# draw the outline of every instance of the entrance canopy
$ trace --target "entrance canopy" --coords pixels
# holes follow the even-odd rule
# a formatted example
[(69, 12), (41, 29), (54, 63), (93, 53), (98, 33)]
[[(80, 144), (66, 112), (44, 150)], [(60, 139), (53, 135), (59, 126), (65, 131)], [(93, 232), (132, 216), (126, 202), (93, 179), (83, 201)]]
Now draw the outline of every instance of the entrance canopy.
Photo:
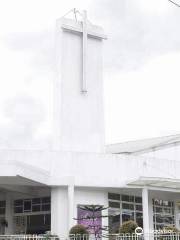
[(0, 164), (0, 185), (6, 184), (7, 185), (16, 185), (33, 186), (37, 186), (48, 185), (50, 175), (48, 171), (43, 170), (31, 165), (15, 160), (10, 160), (2, 161), (1, 159)]
[(167, 188), (168, 190), (171, 189), (175, 190), (180, 191), (180, 179), (165, 178), (161, 178), (151, 177), (153, 178), (147, 177), (141, 177), (136, 180), (134, 180), (130, 181), (127, 185), (133, 187), (131, 186), (138, 187), (144, 187), (144, 186), (148, 187), (157, 188), (161, 188), (165, 189)]

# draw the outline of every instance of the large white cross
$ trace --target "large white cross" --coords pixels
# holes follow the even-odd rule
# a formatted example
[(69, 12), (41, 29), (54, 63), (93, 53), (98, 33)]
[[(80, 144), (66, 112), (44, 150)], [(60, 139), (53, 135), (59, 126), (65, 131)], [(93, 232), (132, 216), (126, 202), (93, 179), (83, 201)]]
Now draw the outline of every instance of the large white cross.
[(85, 11), (83, 11), (83, 18), (82, 25), (75, 25), (77, 26), (72, 25), (72, 26), (68, 24), (62, 24), (62, 28), (65, 30), (70, 31), (74, 33), (82, 33), (83, 40), (82, 53), (82, 75), (81, 92), (83, 93), (87, 93), (86, 79), (87, 69), (87, 64), (86, 66), (87, 60), (87, 41), (88, 37), (102, 39), (106, 39), (106, 36), (103, 34), (97, 32), (91, 31), (92, 30), (88, 29), (87, 20), (87, 12)]

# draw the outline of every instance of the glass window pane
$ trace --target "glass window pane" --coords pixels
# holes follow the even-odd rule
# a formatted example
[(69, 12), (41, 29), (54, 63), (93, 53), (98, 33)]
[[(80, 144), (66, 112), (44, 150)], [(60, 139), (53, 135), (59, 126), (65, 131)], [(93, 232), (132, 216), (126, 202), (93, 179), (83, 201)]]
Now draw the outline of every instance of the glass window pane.
[(24, 200), (24, 211), (26, 212), (30, 212), (31, 210), (31, 200)]
[(127, 221), (132, 220), (134, 221), (134, 213), (132, 212), (125, 212), (127, 213), (122, 213), (122, 223)]
[(153, 215), (153, 219), (155, 227), (155, 229), (161, 229), (166, 226), (173, 225), (174, 225), (175, 222), (174, 217), (174, 203), (171, 201), (162, 200), (158, 199), (154, 199), (153, 204), (154, 202)]
[(50, 204), (45, 204), (43, 205), (42, 206), (42, 211), (50, 211)]
[(46, 225), (50, 225), (51, 223), (51, 215), (50, 214), (46, 214), (45, 217), (45, 223)]
[(0, 207), (4, 207), (4, 209), (6, 205), (6, 201), (0, 201)]
[(116, 208), (120, 208), (120, 202), (109, 202), (109, 207)]
[(14, 209), (14, 213), (23, 213), (23, 207), (19, 206), (21, 207), (15, 207)]
[(0, 208), (0, 214), (2, 215), (3, 214), (4, 216), (5, 212), (5, 208)]
[(41, 211), (40, 205), (33, 205), (32, 207), (32, 211), (35, 212)]
[(135, 197), (135, 202), (138, 203), (142, 203), (142, 197)]
[(23, 204), (23, 200), (15, 200), (14, 203), (15, 206), (22, 206)]
[(156, 218), (156, 222), (159, 223), (163, 223), (164, 220), (162, 216), (161, 215), (157, 215)]
[(109, 218), (109, 232), (112, 233), (117, 233), (119, 229), (120, 223), (120, 211), (115, 210), (113, 209), (109, 209), (108, 212), (110, 217)]
[(50, 197), (43, 197), (42, 199), (42, 203), (50, 203)]
[(142, 211), (142, 205), (136, 205), (136, 210), (138, 211)]
[(122, 195), (122, 201), (130, 202), (134, 202), (134, 196), (124, 195)]
[(133, 204), (123, 203), (122, 204), (122, 209), (125, 209), (134, 210), (134, 205)]
[(116, 200), (120, 200), (120, 194), (112, 193), (108, 193), (108, 199)]
[(172, 209), (170, 208), (164, 208), (164, 213), (167, 214), (172, 214)]
[(138, 213), (140, 212), (136, 213), (136, 221), (138, 225), (138, 226), (143, 228), (143, 217), (142, 213)]
[(33, 198), (32, 200), (32, 204), (40, 204), (41, 200), (40, 198)]
[(163, 208), (161, 207), (156, 207), (155, 209), (156, 213), (162, 213), (163, 212)]

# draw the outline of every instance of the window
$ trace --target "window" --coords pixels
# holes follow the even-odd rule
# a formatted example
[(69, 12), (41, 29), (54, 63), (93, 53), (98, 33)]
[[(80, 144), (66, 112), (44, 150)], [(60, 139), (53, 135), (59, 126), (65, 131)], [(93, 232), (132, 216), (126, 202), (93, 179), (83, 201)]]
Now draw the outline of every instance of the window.
[(14, 213), (24, 213), (37, 212), (46, 211), (50, 211), (51, 205), (50, 201), (50, 197), (44, 197), (42, 198), (24, 199), (19, 200), (15, 200), (14, 203)]
[(108, 199), (115, 200), (120, 200), (120, 194), (110, 193), (108, 193)]
[(110, 193), (108, 194), (109, 200), (109, 214), (110, 216), (109, 221), (109, 225), (110, 233), (116, 233), (120, 225), (121, 224), (126, 221), (131, 220), (133, 220), (137, 222), (139, 226), (143, 227), (142, 207), (142, 198), (138, 196), (128, 195), (122, 195), (114, 193)]
[(32, 210), (32, 202), (29, 198), (28, 200), (24, 200), (24, 205), (23, 203), (24, 211), (25, 212), (31, 212)]
[(174, 203), (171, 201), (166, 201), (158, 199), (153, 199), (153, 215), (154, 229), (161, 229), (165, 227), (166, 226), (173, 225), (173, 227), (175, 223), (174, 216)]
[(5, 215), (6, 201), (0, 201), (0, 215)]

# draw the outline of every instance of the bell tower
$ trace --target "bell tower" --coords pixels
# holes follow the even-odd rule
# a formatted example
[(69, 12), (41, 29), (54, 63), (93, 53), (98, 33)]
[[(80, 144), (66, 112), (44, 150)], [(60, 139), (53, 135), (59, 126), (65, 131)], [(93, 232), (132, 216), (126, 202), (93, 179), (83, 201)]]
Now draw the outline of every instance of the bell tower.
[(62, 151), (87, 152), (104, 152), (104, 124), (103, 101), (103, 87), (102, 64), (102, 50), (103, 40), (106, 39), (102, 28), (94, 25), (88, 21), (86, 12), (85, 10), (82, 14), (74, 9), (73, 12), (76, 19), (70, 19), (66, 17), (63, 17), (57, 21), (56, 30), (56, 76), (54, 88), (55, 89), (54, 110), (54, 147)]

